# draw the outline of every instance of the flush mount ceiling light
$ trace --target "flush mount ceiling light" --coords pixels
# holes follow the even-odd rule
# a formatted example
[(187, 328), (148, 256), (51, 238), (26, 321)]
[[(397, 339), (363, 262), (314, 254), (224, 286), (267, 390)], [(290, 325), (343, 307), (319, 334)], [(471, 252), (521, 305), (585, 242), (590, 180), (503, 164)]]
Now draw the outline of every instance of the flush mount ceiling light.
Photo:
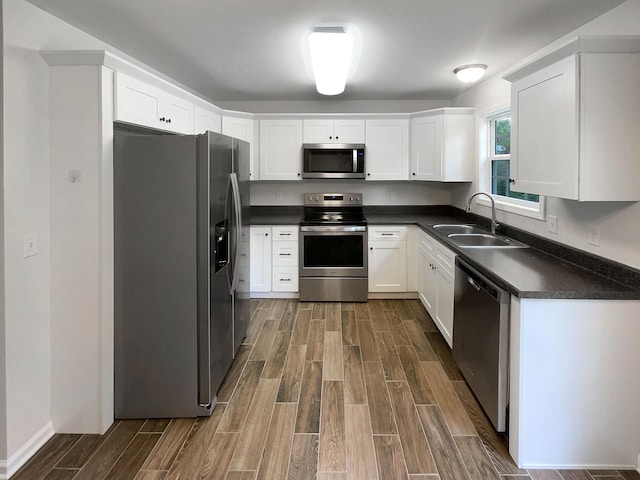
[(324, 95), (338, 95), (344, 91), (351, 60), (353, 45), (353, 37), (341, 27), (317, 27), (309, 36), (309, 42), (311, 62), (316, 84), (317, 91)]
[(459, 80), (465, 83), (471, 83), (476, 81), (480, 79), (484, 75), (487, 65), (481, 64), (471, 64), (458, 67), (453, 71)]

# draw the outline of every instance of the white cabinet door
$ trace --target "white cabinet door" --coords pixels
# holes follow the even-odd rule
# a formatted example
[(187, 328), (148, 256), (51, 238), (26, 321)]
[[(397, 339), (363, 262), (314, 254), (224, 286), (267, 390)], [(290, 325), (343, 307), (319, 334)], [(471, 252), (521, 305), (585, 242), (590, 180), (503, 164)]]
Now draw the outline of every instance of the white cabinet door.
[(272, 252), (271, 227), (250, 227), (250, 288), (251, 292), (271, 292), (272, 262)]
[(475, 173), (475, 111), (470, 108), (448, 108), (436, 110), (411, 120), (411, 180), (451, 182), (473, 181)]
[(365, 121), (361, 119), (336, 119), (334, 122), (334, 140), (336, 143), (363, 144), (365, 143)]
[(193, 134), (194, 104), (182, 98), (178, 97), (151, 85), (122, 73), (117, 73), (116, 78), (115, 120), (137, 125), (180, 133)]
[(409, 119), (388, 119), (386, 120), (366, 120), (366, 131), (365, 135), (366, 141), (365, 161), (367, 174), (366, 180), (407, 180), (409, 167)]
[(534, 193), (569, 198), (578, 198), (578, 116), (576, 74), (577, 65), (575, 56), (571, 56), (512, 84), (512, 115), (511, 156), (510, 165), (513, 182), (511, 189), (520, 192)]
[(442, 170), (441, 155), (442, 155), (440, 138), (442, 134), (442, 117), (438, 116), (432, 116), (428, 117), (411, 119), (411, 180), (436, 181), (440, 181), (442, 177)]
[(301, 180), (302, 152), (302, 121), (295, 119), (289, 120), (260, 120), (260, 180)]
[(210, 131), (218, 133), (222, 133), (222, 116), (213, 111), (196, 105), (194, 112), (194, 134), (201, 134)]
[(436, 266), (437, 286), (436, 313), (434, 319), (437, 326), (450, 347), (452, 347), (453, 337), (454, 292), (454, 288), (455, 282), (454, 275), (439, 266)]
[(418, 253), (419, 273), (418, 271), (419, 279), (419, 297), (429, 314), (433, 317), (435, 316), (436, 307), (437, 285), (437, 281), (435, 265), (435, 260), (432, 255), (422, 248), (419, 248)]
[(303, 139), (304, 143), (357, 143), (362, 144), (365, 140), (365, 123), (363, 119), (306, 119), (303, 123)]
[(406, 242), (402, 241), (370, 241), (368, 258), (369, 266), (369, 292), (406, 292)]
[(250, 143), (250, 181), (259, 180), (259, 172), (257, 166), (256, 143), (254, 135), (254, 120), (245, 118), (238, 117), (222, 116), (222, 134), (230, 136), (246, 141)]

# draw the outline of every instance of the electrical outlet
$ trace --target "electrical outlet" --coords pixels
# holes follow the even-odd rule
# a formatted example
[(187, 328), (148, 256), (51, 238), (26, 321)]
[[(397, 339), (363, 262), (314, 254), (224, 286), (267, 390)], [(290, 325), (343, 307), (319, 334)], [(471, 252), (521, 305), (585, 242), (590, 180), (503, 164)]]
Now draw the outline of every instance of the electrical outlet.
[(397, 199), (397, 193), (395, 191), (391, 191), (390, 194), (390, 201), (396, 201)]
[(283, 200), (283, 196), (282, 192), (276, 192), (276, 201), (278, 202), (282, 202)]
[(552, 233), (557, 234), (558, 232), (558, 216), (548, 215), (547, 217), (547, 221), (548, 231)]
[(69, 170), (68, 173), (68, 179), (69, 183), (80, 183), (81, 179), (81, 171), (79, 170)]
[(38, 254), (38, 233), (31, 233), (23, 235), (23, 254), (24, 258), (30, 257)]
[(596, 224), (589, 224), (588, 227), (588, 243), (591, 245), (595, 246), (599, 246), (600, 244), (600, 226)]

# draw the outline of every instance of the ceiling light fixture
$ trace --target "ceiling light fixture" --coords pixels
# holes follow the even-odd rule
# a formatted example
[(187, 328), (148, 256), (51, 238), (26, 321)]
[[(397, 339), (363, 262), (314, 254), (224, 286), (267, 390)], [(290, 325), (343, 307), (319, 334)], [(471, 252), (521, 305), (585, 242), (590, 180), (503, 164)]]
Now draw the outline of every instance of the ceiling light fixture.
[(344, 91), (347, 77), (349, 70), (353, 45), (353, 37), (341, 27), (317, 27), (309, 36), (311, 62), (316, 84), (317, 91), (324, 95), (338, 95)]
[(471, 83), (479, 80), (484, 74), (487, 68), (487, 65), (481, 64), (472, 64), (468, 65), (465, 65), (458, 67), (453, 71), (459, 80), (465, 83)]

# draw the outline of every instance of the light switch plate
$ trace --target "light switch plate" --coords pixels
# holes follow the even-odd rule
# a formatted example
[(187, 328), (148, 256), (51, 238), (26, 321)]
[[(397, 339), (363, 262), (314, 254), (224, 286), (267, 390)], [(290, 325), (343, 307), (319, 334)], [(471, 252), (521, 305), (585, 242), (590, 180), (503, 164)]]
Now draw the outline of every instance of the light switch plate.
[(549, 232), (556, 234), (558, 233), (558, 217), (553, 215), (548, 215), (547, 218), (547, 224)]
[(600, 244), (600, 226), (596, 224), (589, 224), (588, 227), (588, 243), (591, 245), (595, 246), (599, 246)]
[(38, 254), (38, 233), (31, 233), (23, 235), (23, 251), (24, 259)]

